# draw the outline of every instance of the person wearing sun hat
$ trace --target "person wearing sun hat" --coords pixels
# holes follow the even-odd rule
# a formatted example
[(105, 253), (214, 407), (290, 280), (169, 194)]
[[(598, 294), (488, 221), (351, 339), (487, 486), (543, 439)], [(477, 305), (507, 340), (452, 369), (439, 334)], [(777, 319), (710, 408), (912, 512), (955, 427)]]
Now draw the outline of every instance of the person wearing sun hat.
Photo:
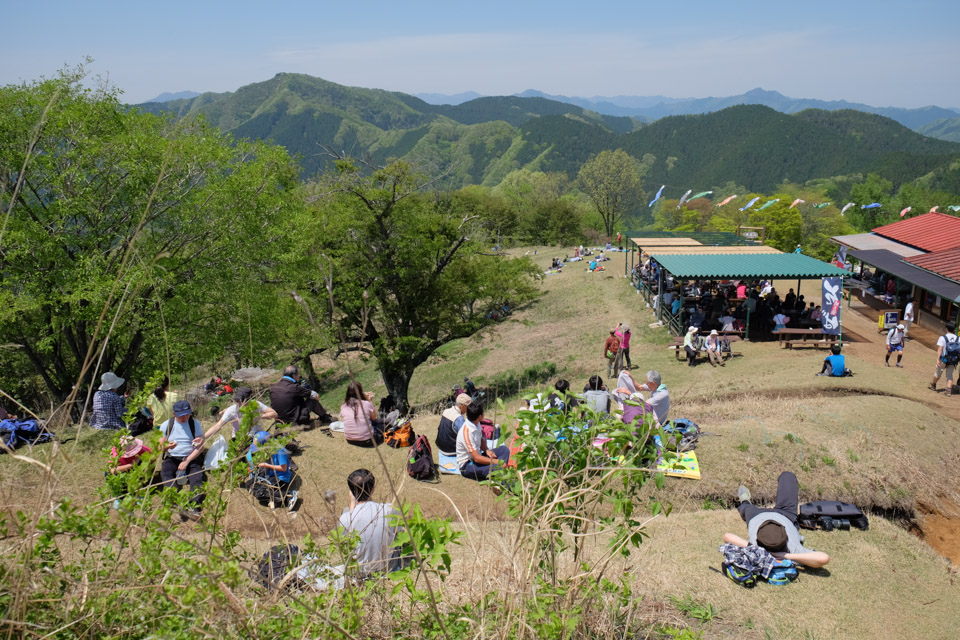
[(94, 394), (92, 412), (90, 422), (92, 428), (104, 430), (122, 429), (126, 426), (123, 421), (126, 395), (123, 391), (125, 380), (112, 372), (106, 372), (101, 377), (101, 385)]
[(889, 360), (892, 353), (897, 352), (896, 368), (902, 368), (901, 362), (903, 355), (905, 336), (905, 324), (897, 324), (894, 328), (890, 329), (886, 337), (886, 349), (885, 366), (890, 367)]
[(684, 339), (683, 346), (687, 356), (688, 362), (688, 366), (695, 367), (695, 361), (698, 350), (698, 346), (696, 343), (696, 339), (699, 329), (694, 326), (690, 326), (688, 329)]
[(118, 454), (116, 449), (112, 452), (116, 458), (116, 465), (111, 468), (112, 473), (122, 473), (131, 470), (144, 454), (151, 452), (151, 449), (145, 445), (141, 439), (125, 436), (119, 441), (123, 451)]
[(722, 355), (721, 344), (718, 331), (714, 329), (710, 333), (705, 342), (705, 346), (711, 366), (716, 367), (718, 363), (721, 366), (725, 366)]
[(632, 365), (629, 352), (631, 333), (630, 324), (624, 322), (618, 324), (615, 335), (620, 341), (618, 355), (619, 355), (621, 364), (625, 365), (625, 369), (631, 369)]

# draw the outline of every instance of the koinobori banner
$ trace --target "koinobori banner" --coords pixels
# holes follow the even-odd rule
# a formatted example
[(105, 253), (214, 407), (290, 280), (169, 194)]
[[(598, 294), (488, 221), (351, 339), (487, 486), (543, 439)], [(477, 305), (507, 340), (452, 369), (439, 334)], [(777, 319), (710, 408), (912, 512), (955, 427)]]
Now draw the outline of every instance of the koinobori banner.
[(842, 279), (838, 277), (822, 278), (822, 298), (821, 311), (822, 329), (824, 334), (833, 335), (839, 335), (841, 332), (840, 324)]

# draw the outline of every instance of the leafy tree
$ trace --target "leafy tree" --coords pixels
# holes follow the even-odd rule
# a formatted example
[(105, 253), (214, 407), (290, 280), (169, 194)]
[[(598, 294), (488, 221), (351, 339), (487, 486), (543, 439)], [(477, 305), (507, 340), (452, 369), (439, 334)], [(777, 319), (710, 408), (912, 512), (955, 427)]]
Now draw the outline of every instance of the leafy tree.
[(641, 177), (635, 160), (620, 148), (614, 151), (607, 150), (602, 151), (582, 166), (578, 175), (579, 182), (603, 220), (607, 236), (612, 237), (617, 226), (623, 222), (625, 216), (643, 201), (644, 193), (641, 184)]
[(82, 71), (53, 79), (0, 89), (0, 200), (5, 216), (0, 241), (0, 339), (8, 347), (0, 353), (1, 384), (37, 404), (43, 387), (58, 402), (84, 389), (77, 386), (110, 369), (127, 378), (149, 360), (152, 368), (189, 367), (221, 356), (227, 348), (251, 357), (255, 331), (258, 339), (269, 337), (264, 316), (276, 311), (273, 289), (256, 287), (270, 267), (270, 245), (282, 241), (283, 229), (277, 224), (297, 202), (296, 170), (283, 149), (260, 143), (236, 142), (198, 120), (173, 121), (123, 108), (114, 92), (82, 89)]
[[(766, 226), (766, 244), (785, 252), (792, 252), (797, 244), (801, 244), (803, 221), (800, 211), (796, 208), (790, 209), (791, 200), (789, 194), (774, 194), (771, 199), (779, 197), (780, 201), (761, 211), (754, 210), (749, 213), (750, 226)], [(757, 205), (762, 206), (768, 200), (762, 198)]]
[(402, 408), (408, 406), (408, 386), (415, 369), (444, 343), (470, 335), (536, 295), (533, 279), (538, 270), (529, 260), (489, 255), (472, 235), (477, 222), (442, 200), (429, 199), (421, 193), (428, 182), (402, 161), (365, 173), (350, 160), (338, 160), (337, 173), (320, 186), (324, 194), (316, 201), (317, 219), (325, 232), (314, 236), (331, 268), (332, 321), (360, 340), (368, 340), (389, 393)]
[[(852, 223), (861, 231), (867, 231), (887, 223), (893, 221), (890, 197), (893, 186), (892, 182), (874, 173), (870, 173), (862, 183), (851, 185), (851, 199), (857, 206), (851, 209), (848, 215)], [(861, 207), (876, 202), (881, 203), (882, 207), (873, 209), (861, 209)]]

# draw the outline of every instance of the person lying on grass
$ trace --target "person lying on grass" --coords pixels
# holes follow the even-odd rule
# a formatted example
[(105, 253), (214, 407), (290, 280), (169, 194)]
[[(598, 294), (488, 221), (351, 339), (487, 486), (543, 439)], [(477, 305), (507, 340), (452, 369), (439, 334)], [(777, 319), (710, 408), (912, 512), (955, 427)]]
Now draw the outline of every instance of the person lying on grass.
[(796, 476), (791, 472), (783, 472), (779, 477), (775, 507), (771, 509), (761, 509), (750, 503), (751, 496), (749, 490), (742, 486), (738, 490), (739, 513), (748, 526), (749, 541), (731, 533), (725, 533), (723, 537), (724, 542), (745, 548), (749, 545), (758, 545), (779, 559), (788, 559), (796, 563), (812, 568), (822, 567), (828, 563), (830, 558), (826, 553), (811, 550), (802, 545), (803, 539), (798, 530), (799, 496), (799, 486)]

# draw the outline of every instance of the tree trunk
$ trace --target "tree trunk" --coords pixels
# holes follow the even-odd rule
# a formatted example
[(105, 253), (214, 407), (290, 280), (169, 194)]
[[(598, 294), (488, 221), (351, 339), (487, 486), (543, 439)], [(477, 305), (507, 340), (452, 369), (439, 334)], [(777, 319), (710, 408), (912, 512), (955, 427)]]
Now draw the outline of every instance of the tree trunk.
[(409, 409), (409, 404), (408, 393), (413, 371), (394, 370), (385, 368), (381, 365), (380, 371), (389, 395), (393, 398), (396, 408), (404, 415)]
[(312, 389), (318, 390), (319, 386), (319, 380), (312, 363), (312, 358), (313, 350), (300, 358), (297, 362), (301, 363), (300, 365), (300, 369), (302, 373), (307, 379)]

